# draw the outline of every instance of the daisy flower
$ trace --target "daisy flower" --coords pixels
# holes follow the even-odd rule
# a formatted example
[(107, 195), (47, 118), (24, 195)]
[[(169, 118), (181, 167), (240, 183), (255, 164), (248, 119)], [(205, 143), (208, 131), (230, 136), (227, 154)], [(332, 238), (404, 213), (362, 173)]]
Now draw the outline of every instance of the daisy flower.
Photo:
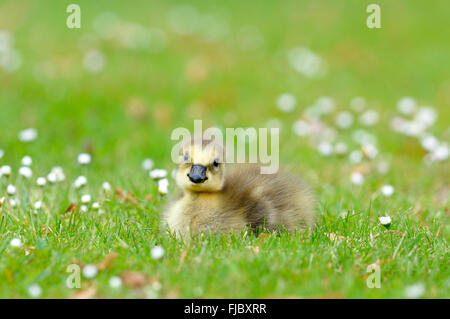
[(160, 246), (153, 246), (151, 250), (151, 257), (156, 260), (157, 260), (163, 257), (164, 253), (164, 249)]
[(105, 182), (102, 184), (102, 188), (106, 191), (110, 191), (111, 190), (111, 186), (109, 182)]
[(167, 176), (167, 171), (164, 169), (154, 169), (149, 172), (149, 176), (154, 179), (166, 178), (165, 177)]
[(93, 278), (97, 275), (98, 271), (98, 270), (96, 266), (91, 264), (89, 264), (85, 266), (82, 271), (84, 277), (88, 278), (89, 279)]
[(391, 185), (384, 185), (383, 187), (382, 185), (381, 192), (384, 196), (389, 197), (394, 193), (394, 187)]
[(117, 276), (114, 276), (109, 279), (109, 286), (112, 288), (118, 288), (122, 286), (122, 280), (121, 278)]
[(28, 166), (24, 166), (20, 168), (18, 172), (20, 172), (18, 173), (28, 179), (32, 177), (32, 171)]
[(12, 172), (11, 167), (9, 165), (5, 165), (1, 167), (0, 168), (0, 176), (10, 176)]
[(141, 165), (143, 169), (148, 171), (152, 169), (154, 165), (154, 161), (152, 159), (148, 158), (147, 158), (143, 160)]
[(51, 171), (47, 177), (48, 181), (52, 183), (60, 182), (65, 180), (65, 176), (62, 168), (58, 166), (54, 167), (53, 167)]
[(29, 156), (24, 156), (21, 161), (22, 165), (27, 166), (31, 166), (32, 164), (32, 158)]
[(296, 104), (297, 103), (295, 98), (292, 94), (286, 93), (282, 94), (277, 98), (277, 107), (283, 112), (290, 112), (295, 108)]
[(33, 284), (29, 286), (27, 291), (30, 297), (35, 298), (39, 298), (41, 296), (42, 292), (42, 288), (37, 284)]
[(29, 142), (34, 141), (37, 137), (37, 130), (33, 128), (30, 128), (23, 130), (19, 133), (18, 137), (21, 142)]
[(357, 172), (353, 172), (351, 175), (351, 180), (353, 184), (358, 185), (362, 185), (364, 181), (364, 177), (361, 173)]
[(407, 298), (414, 299), (421, 298), (425, 292), (425, 285), (421, 283), (405, 287), (405, 295)]
[(404, 97), (398, 101), (397, 106), (397, 110), (401, 113), (407, 115), (413, 113), (416, 108), (416, 101), (411, 97)]
[(74, 182), (75, 189), (76, 188), (80, 188), (86, 185), (87, 183), (87, 178), (84, 176), (79, 176)]
[(349, 128), (353, 123), (354, 121), (353, 115), (349, 112), (347, 111), (343, 111), (338, 114), (335, 119), (335, 122), (337, 126), (343, 129)]
[(81, 153), (80, 155), (79, 153), (77, 160), (80, 165), (86, 165), (90, 164), (91, 160), (91, 155), (87, 153)]
[(91, 195), (87, 194), (83, 195), (81, 198), (81, 202), (84, 204), (86, 204), (90, 202), (91, 200)]
[(389, 226), (391, 223), (391, 217), (389, 216), (381, 216), (383, 217), (379, 217), (379, 222), (384, 226)]
[(40, 201), (36, 201), (34, 204), (34, 208), (36, 209), (40, 209), (42, 206), (42, 202)]
[(167, 179), (165, 178), (158, 181), (158, 191), (162, 194), (167, 194), (168, 192), (168, 187), (169, 183)]
[(38, 186), (42, 187), (46, 185), (47, 181), (45, 177), (38, 177), (36, 182)]
[(10, 195), (14, 195), (16, 192), (16, 187), (13, 185), (11, 184), (7, 186), (7, 193)]
[(22, 244), (21, 240), (18, 238), (14, 238), (10, 241), (10, 245), (13, 247), (20, 247)]

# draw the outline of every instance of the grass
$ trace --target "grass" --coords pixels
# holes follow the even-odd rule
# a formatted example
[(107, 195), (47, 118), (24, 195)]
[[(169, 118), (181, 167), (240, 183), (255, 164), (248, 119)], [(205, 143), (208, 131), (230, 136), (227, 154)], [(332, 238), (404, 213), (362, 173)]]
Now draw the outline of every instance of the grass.
[[(18, 208), (6, 203), (0, 207), (0, 298), (28, 298), (29, 285), (38, 284), (42, 289), (42, 298), (68, 298), (77, 293), (100, 298), (218, 298), (222, 297), (263, 298), (404, 298), (409, 285), (424, 285), (424, 298), (449, 298), (450, 274), (448, 264), (449, 168), (448, 161), (426, 165), (423, 160), (425, 153), (417, 139), (392, 132), (389, 121), (398, 114), (394, 106), (401, 97), (411, 95), (422, 105), (433, 105), (440, 117), (428, 131), (448, 143), (450, 108), (448, 54), (450, 47), (447, 14), (450, 4), (443, 2), (404, 1), (379, 1), (382, 11), (382, 30), (371, 30), (365, 27), (367, 1), (304, 1), (258, 2), (254, 1), (190, 2), (202, 15), (213, 14), (213, 21), (224, 21), (228, 31), (216, 39), (209, 38), (216, 24), (206, 24), (190, 35), (177, 35), (169, 23), (171, 10), (182, 2), (140, 1), (131, 6), (112, 1), (79, 1), (82, 11), (82, 29), (72, 30), (65, 28), (66, 3), (59, 1), (1, 1), (0, 6), (0, 30), (7, 30), (14, 35), (14, 46), (21, 54), (22, 66), (11, 74), (0, 69), (0, 146), (5, 152), (0, 165), (12, 165), (12, 177), (0, 177), (0, 198), (6, 195), (7, 184), (17, 185)], [(140, 166), (144, 158), (151, 157), (158, 168), (172, 169), (170, 132), (177, 127), (193, 128), (193, 120), (200, 118), (208, 125), (227, 127), (264, 127), (271, 117), (281, 121), (280, 162), (291, 166), (313, 186), (319, 202), (317, 227), (303, 234), (241, 234), (206, 236), (184, 244), (159, 232), (160, 216), (167, 198), (157, 192), (157, 185)], [(319, 96), (332, 96), (338, 108), (322, 120), (333, 127), (335, 112), (348, 109), (349, 101), (355, 96), (363, 96), (380, 115), (379, 124), (366, 128), (357, 123), (347, 130), (338, 130), (338, 139), (347, 143), (352, 151), (358, 147), (351, 137), (356, 128), (362, 128), (376, 136), (379, 155), (356, 166), (348, 162), (348, 156), (323, 157), (317, 151), (313, 140), (294, 135), (290, 127)], [(122, 21), (161, 29), (166, 35), (166, 45), (158, 54), (127, 47), (115, 37), (109, 40), (100, 39), (94, 31), (96, 16), (105, 11), (115, 12)], [(297, 46), (306, 46), (328, 61), (328, 72), (323, 78), (309, 79), (293, 70), (282, 58), (285, 51)], [(80, 290), (66, 287), (69, 264), (104, 266), (93, 280), (82, 276)], [(85, 48), (98, 48), (105, 56), (105, 67), (98, 73), (89, 73), (82, 67)], [(239, 35), (245, 26), (256, 26), (264, 40), (262, 46), (246, 51), (239, 46)], [(52, 167), (63, 166), (66, 178), (64, 182), (39, 189), (35, 182), (37, 176), (46, 176)], [(86, 192), (102, 205), (100, 211), (65, 211)], [(297, 97), (298, 105), (292, 113), (282, 113), (276, 107), (276, 96), (287, 91)], [(381, 288), (367, 288), (368, 266), (375, 263), (381, 267)], [(33, 179), (27, 180), (17, 175), (21, 157), (33, 156)], [(33, 143), (22, 143), (16, 138), (19, 131), (28, 127), (35, 127), (40, 135)], [(359, 187), (350, 183), (350, 173), (356, 169), (365, 173), (365, 183)], [(76, 163), (77, 155), (85, 151), (92, 153), (93, 162), (83, 168)], [(73, 182), (79, 174), (88, 177), (88, 185), (81, 190), (73, 188)], [(379, 189), (386, 183), (396, 187), (392, 197), (381, 196)], [(109, 278), (122, 275), (125, 283), (119, 288), (109, 288)], [(156, 261), (151, 256), (151, 250), (156, 244), (164, 248), (164, 256)], [(390, 171), (381, 175), (376, 168), (380, 161), (390, 162)], [(389, 230), (379, 223), (378, 217), (391, 215), (392, 223)], [(105, 193), (100, 187), (105, 180), (111, 182), (113, 191)], [(15, 248), (9, 245), (12, 238), (20, 238), (23, 246)], [(43, 208), (37, 211), (31, 207), (35, 200), (43, 200)], [(169, 178), (171, 195), (176, 191), (174, 181)]]

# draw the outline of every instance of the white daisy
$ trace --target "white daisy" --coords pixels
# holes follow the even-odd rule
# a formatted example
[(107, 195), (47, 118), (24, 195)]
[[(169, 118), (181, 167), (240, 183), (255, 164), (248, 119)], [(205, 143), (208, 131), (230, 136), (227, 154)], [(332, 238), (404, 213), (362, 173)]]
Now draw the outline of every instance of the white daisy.
[(122, 286), (122, 279), (118, 276), (114, 276), (109, 279), (109, 286), (112, 288), (118, 288)]
[(56, 183), (57, 181), (57, 179), (56, 174), (55, 174), (51, 172), (51, 174), (50, 172), (47, 176), (47, 180), (51, 183)]
[(29, 296), (33, 298), (39, 298), (41, 296), (42, 292), (42, 288), (37, 284), (33, 284), (29, 286), (27, 290)]
[(437, 113), (435, 109), (429, 106), (425, 106), (427, 107), (420, 107), (417, 111), (414, 117), (414, 121), (422, 124), (426, 127), (428, 127), (432, 125), (437, 119)]
[(282, 94), (277, 98), (277, 106), (281, 111), (286, 112), (290, 112), (295, 108), (296, 104), (297, 103), (295, 98), (292, 94), (286, 93)]
[(388, 162), (384, 161), (380, 162), (379, 161), (377, 168), (378, 172), (382, 174), (387, 174), (389, 172), (390, 166)]
[(425, 286), (423, 283), (419, 283), (414, 285), (408, 286), (405, 289), (405, 295), (407, 298), (414, 299), (420, 298), (424, 295), (425, 291)]
[(10, 195), (14, 195), (16, 192), (16, 187), (14, 185), (10, 184), (7, 187), (7, 193)]
[(10, 199), (9, 203), (12, 208), (18, 207), (17, 206), (17, 201), (14, 199)]
[(51, 171), (47, 177), (48, 181), (52, 183), (60, 182), (65, 180), (65, 176), (62, 168), (58, 166), (51, 168)]
[(347, 144), (346, 144), (343, 142), (338, 142), (334, 147), (334, 152), (339, 155), (343, 155), (346, 154), (348, 149)]
[(102, 184), (102, 188), (106, 191), (110, 191), (111, 190), (111, 186), (109, 182), (105, 182)]
[(391, 185), (384, 185), (383, 187), (382, 185), (381, 192), (384, 196), (389, 197), (394, 193), (394, 187)]
[(447, 143), (443, 143), (436, 149), (435, 149), (431, 155), (432, 155), (433, 160), (442, 161), (443, 161), (449, 158), (450, 153), (450, 149), (448, 144)]
[(152, 169), (154, 165), (154, 161), (152, 159), (148, 158), (147, 158), (143, 160), (141, 165), (144, 170), (150, 170)]
[(352, 183), (358, 185), (362, 185), (364, 181), (364, 177), (361, 173), (357, 172), (353, 172), (351, 175), (351, 179)]
[(431, 152), (435, 151), (439, 146), (439, 142), (437, 138), (432, 135), (426, 135), (421, 138), (420, 142), (422, 146), (426, 151)]
[(94, 202), (92, 205), (92, 207), (94, 210), (98, 210), (100, 207), (99, 203), (98, 202)]
[(359, 122), (363, 125), (367, 126), (371, 126), (375, 125), (378, 121), (379, 119), (379, 115), (377, 111), (373, 110), (366, 110), (359, 118)]
[(89, 279), (93, 278), (97, 275), (98, 271), (96, 266), (91, 264), (89, 264), (85, 266), (82, 271), (84, 277), (85, 277)]
[(363, 129), (357, 129), (352, 133), (352, 137), (354, 141), (361, 145), (368, 144), (372, 144), (376, 143), (376, 139), (377, 140), (375, 136), (369, 133)]
[(158, 191), (162, 194), (167, 194), (168, 192), (168, 187), (169, 183), (167, 179), (165, 178), (158, 181)]
[(37, 209), (41, 209), (42, 205), (42, 202), (40, 201), (36, 201), (34, 204), (34, 208)]
[(14, 238), (10, 241), (10, 245), (13, 247), (20, 247), (22, 244), (21, 240), (18, 238)]
[(335, 108), (335, 103), (333, 99), (331, 97), (323, 96), (324, 97), (320, 97), (316, 100), (315, 104), (318, 108), (322, 114), (327, 114), (332, 112)]
[(4, 166), (0, 167), (0, 176), (10, 176), (12, 172), (11, 167), (8, 165), (2, 165)]
[(37, 130), (33, 128), (29, 128), (24, 130), (23, 130), (19, 133), (18, 137), (20, 141), (25, 142), (29, 142), (34, 141), (37, 137)]
[(24, 176), (24, 177), (29, 179), (30, 178), (32, 177), (32, 170), (27, 166), (22, 166), (24, 167), (20, 167), (19, 171), (18, 171), (20, 175)]
[(379, 221), (382, 225), (387, 226), (391, 224), (391, 217), (389, 216), (382, 216), (384, 217), (379, 217)]
[(292, 49), (288, 52), (288, 59), (291, 66), (298, 72), (309, 78), (315, 78), (320, 77), (326, 74), (328, 66), (325, 60), (315, 53), (307, 48), (301, 47), (297, 47)]
[(363, 157), (363, 155), (361, 151), (359, 150), (354, 150), (356, 151), (352, 151), (349, 155), (349, 159), (350, 163), (355, 164), (356, 164), (360, 163)]
[(31, 166), (32, 164), (32, 158), (29, 156), (24, 156), (21, 161), (22, 165), (27, 166)]
[(335, 122), (337, 126), (344, 129), (348, 128), (353, 124), (354, 120), (353, 116), (350, 112), (346, 111), (343, 111), (338, 114), (335, 119)]
[(310, 131), (310, 126), (308, 122), (301, 120), (297, 120), (299, 121), (294, 122), (292, 128), (295, 134), (299, 136), (304, 136), (309, 134), (311, 130)]
[(38, 177), (36, 182), (38, 186), (42, 187), (46, 185), (47, 181), (45, 177)]
[(160, 246), (153, 246), (151, 250), (151, 257), (156, 260), (157, 260), (163, 257), (164, 253), (164, 249)]
[(88, 204), (91, 200), (91, 195), (87, 194), (83, 195), (82, 194), (81, 201), (84, 204)]
[(378, 149), (377, 148), (374, 144), (369, 143), (362, 146), (362, 151), (364, 155), (371, 159), (375, 158), (376, 157), (378, 153)]
[(350, 106), (355, 112), (359, 112), (363, 111), (366, 106), (366, 102), (364, 98), (360, 97), (354, 97), (350, 102)]
[(84, 213), (88, 211), (88, 206), (84, 205), (81, 205), (80, 207), (80, 211)]
[(318, 146), (318, 150), (320, 154), (324, 156), (328, 156), (332, 154), (333, 150), (333, 148), (331, 144), (327, 142), (321, 142)]
[(79, 176), (79, 178), (78, 176), (74, 182), (75, 189), (76, 188), (80, 188), (86, 185), (87, 183), (87, 178), (84, 176)]
[(83, 59), (83, 65), (85, 69), (89, 72), (94, 73), (96, 73), (100, 71), (104, 68), (105, 62), (105, 58), (103, 53), (98, 50), (91, 50), (87, 52), (86, 53)]
[(164, 169), (154, 169), (149, 172), (149, 176), (154, 179), (166, 178), (165, 177), (167, 176), (167, 171)]
[(411, 97), (404, 97), (398, 101), (397, 106), (398, 111), (406, 115), (411, 114), (416, 108), (416, 101)]
[(78, 155), (77, 160), (80, 165), (86, 165), (90, 164), (91, 160), (91, 155), (87, 153), (82, 153)]

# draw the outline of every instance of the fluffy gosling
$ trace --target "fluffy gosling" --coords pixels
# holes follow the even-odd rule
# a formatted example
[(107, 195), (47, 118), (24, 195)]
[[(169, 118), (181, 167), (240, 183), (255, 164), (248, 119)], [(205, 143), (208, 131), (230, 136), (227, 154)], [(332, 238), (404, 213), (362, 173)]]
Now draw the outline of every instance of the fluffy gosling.
[(285, 229), (292, 233), (296, 229), (302, 230), (314, 224), (314, 201), (311, 191), (302, 180), (292, 175), (279, 173), (267, 175), (261, 174), (259, 165), (250, 164), (226, 164), (221, 161), (223, 154), (223, 146), (213, 140), (202, 140), (199, 146), (190, 140), (181, 147), (182, 162), (177, 166), (176, 179), (177, 184), (181, 189), (183, 194), (169, 204), (163, 215), (163, 226), (178, 237), (184, 237), (204, 232), (224, 232), (241, 231), (248, 227), (253, 230), (263, 229), (274, 230), (280, 230)]

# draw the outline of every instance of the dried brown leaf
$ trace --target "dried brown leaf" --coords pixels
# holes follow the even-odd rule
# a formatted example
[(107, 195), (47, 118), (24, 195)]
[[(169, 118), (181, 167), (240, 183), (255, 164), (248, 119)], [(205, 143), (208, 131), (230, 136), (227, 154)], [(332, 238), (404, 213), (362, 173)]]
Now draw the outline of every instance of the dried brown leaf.
[(69, 297), (72, 299), (92, 299), (95, 297), (97, 290), (96, 286), (95, 285), (91, 285), (87, 287), (87, 288), (76, 293)]
[(260, 250), (259, 246), (246, 246), (246, 248), (252, 251), (254, 252), (252, 253), (258, 254)]
[(149, 279), (147, 275), (143, 273), (130, 271), (129, 272), (125, 272), (121, 274), (121, 277), (124, 285), (127, 286), (134, 288), (141, 288), (145, 286), (149, 281)]
[(118, 254), (112, 251), (106, 256), (96, 265), (99, 270), (104, 270), (111, 267), (115, 260)]
[(76, 212), (77, 208), (77, 205), (73, 203), (71, 203), (68, 208), (67, 208), (65, 212), (67, 213)]

